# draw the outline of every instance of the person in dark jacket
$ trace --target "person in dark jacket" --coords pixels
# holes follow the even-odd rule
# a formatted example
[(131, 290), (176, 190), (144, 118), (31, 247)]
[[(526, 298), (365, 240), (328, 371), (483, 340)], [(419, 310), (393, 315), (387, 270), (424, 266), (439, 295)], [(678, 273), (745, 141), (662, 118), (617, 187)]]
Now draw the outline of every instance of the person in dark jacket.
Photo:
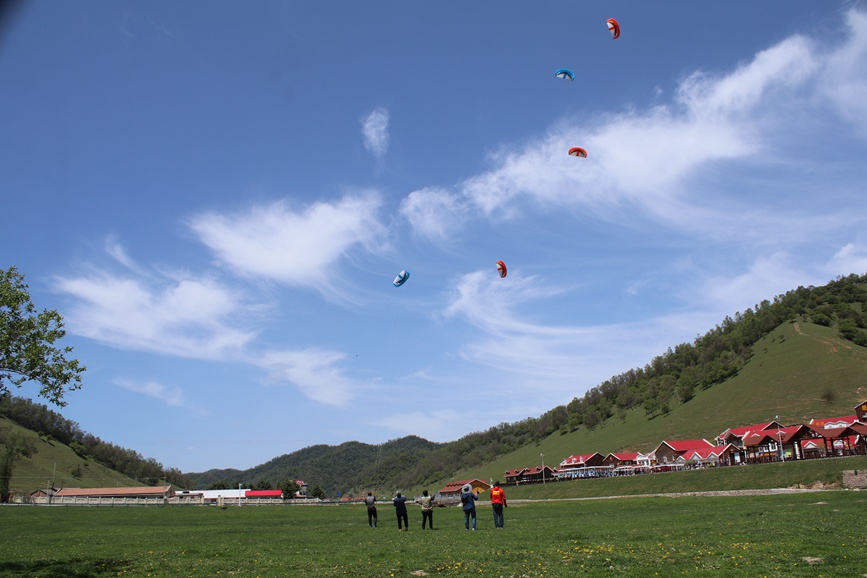
[(408, 522), (408, 516), (406, 504), (407, 498), (401, 495), (401, 492), (397, 492), (396, 496), (393, 501), (394, 504), (398, 522), (398, 527), (399, 531), (404, 530), (408, 530), (409, 525)]
[(476, 531), (476, 517), (475, 500), (476, 496), (472, 491), (472, 487), (469, 483), (462, 487), (462, 491), (460, 496), (465, 519), (465, 529), (470, 530), (470, 517), (472, 520), (472, 530)]

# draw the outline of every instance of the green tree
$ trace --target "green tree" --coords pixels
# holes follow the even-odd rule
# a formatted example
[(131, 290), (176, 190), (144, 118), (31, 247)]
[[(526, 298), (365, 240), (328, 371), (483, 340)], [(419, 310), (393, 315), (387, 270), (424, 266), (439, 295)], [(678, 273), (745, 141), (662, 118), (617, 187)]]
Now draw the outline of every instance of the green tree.
[(296, 481), (289, 479), (285, 479), (284, 481), (278, 484), (277, 489), (280, 489), (282, 491), (284, 499), (289, 499), (294, 497), (296, 492), (300, 491), (301, 487)]
[(320, 499), (324, 499), (325, 495), (326, 495), (324, 491), (319, 485), (315, 485), (311, 491), (310, 490), (310, 495), (315, 498)]
[(9, 498), (9, 490), (13, 471), (15, 463), (22, 457), (31, 457), (36, 450), (35, 444), (21, 433), (10, 428), (0, 426), (0, 502), (7, 502)]
[(55, 310), (45, 310), (38, 314), (32, 302), (22, 274), (14, 266), (7, 270), (0, 270), (0, 396), (9, 393), (7, 382), (17, 387), (27, 381), (33, 381), (41, 384), (40, 395), (61, 408), (67, 404), (63, 399), (65, 392), (81, 389), (81, 374), (87, 369), (74, 359), (67, 359), (66, 355), (72, 352), (72, 347), (55, 347), (54, 343), (65, 336), (62, 316)]

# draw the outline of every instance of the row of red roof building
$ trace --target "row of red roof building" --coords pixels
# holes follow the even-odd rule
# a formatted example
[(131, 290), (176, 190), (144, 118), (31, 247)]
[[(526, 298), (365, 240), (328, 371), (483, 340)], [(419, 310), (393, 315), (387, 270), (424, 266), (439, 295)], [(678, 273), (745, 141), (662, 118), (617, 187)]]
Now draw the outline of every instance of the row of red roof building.
[(664, 440), (652, 452), (619, 452), (603, 455), (598, 452), (572, 455), (562, 460), (557, 468), (543, 465), (506, 470), (505, 475), (506, 484), (531, 483), (594, 477), (602, 477), (701, 467), (726, 466), (777, 461), (810, 459), (823, 457), (867, 454), (867, 399), (855, 407), (856, 415), (833, 418), (811, 420), (809, 424), (784, 426), (776, 421), (727, 429), (718, 435), (713, 443), (705, 439), (691, 440)]

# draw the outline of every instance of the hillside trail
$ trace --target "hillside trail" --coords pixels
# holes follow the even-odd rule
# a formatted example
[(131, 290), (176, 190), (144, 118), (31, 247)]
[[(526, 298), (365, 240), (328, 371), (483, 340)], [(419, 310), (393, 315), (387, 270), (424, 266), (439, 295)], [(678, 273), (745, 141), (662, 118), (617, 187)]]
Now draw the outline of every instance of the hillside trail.
[[(806, 334), (802, 329), (799, 322), (795, 322), (793, 325), (795, 330), (798, 335), (811, 338), (829, 347), (829, 353), (834, 353), (838, 352), (837, 343), (829, 339), (825, 338), (816, 337), (811, 335)], [(845, 344), (842, 346), (847, 349), (851, 349), (851, 347)]]

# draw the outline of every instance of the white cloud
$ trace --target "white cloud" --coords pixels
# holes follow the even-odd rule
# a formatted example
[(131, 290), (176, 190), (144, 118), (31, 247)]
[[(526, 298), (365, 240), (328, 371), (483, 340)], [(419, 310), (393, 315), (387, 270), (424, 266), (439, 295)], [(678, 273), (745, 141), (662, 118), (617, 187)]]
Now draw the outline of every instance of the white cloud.
[(867, 84), (867, 15), (865, 11), (851, 10), (846, 13), (846, 21), (849, 31), (849, 40), (831, 53), (823, 66), (818, 88), (834, 105), (842, 117), (857, 127), (863, 137), (867, 137)]
[(860, 274), (867, 274), (867, 247), (853, 243), (848, 243), (834, 254), (829, 264), (828, 271), (833, 275), (853, 273)]
[[(467, 220), (467, 210), (473, 207), (483, 215), (509, 218), (522, 214), (526, 206), (548, 211), (563, 208), (612, 222), (638, 218), (663, 223), (670, 228), (694, 232), (704, 230), (719, 235), (718, 222), (735, 223), (732, 236), (758, 232), (755, 221), (770, 218), (737, 191), (705, 177), (730, 165), (771, 167), (789, 161), (793, 140), (803, 121), (815, 122), (817, 96), (833, 102), (840, 117), (867, 128), (867, 14), (853, 10), (846, 16), (851, 35), (825, 55), (822, 46), (802, 36), (793, 36), (761, 52), (729, 74), (717, 75), (697, 72), (682, 80), (672, 102), (642, 110), (636, 109), (591, 120), (565, 119), (523, 147), (502, 149), (490, 157), (495, 168), (465, 180), (452, 192), (436, 189), (436, 197), (407, 200), (407, 214), (412, 206), (420, 216), (411, 221), (420, 232), (432, 237), (442, 233), (429, 223), (447, 220), (447, 214)], [(800, 186), (800, 176), (808, 170), (810, 159), (806, 153), (798, 158), (798, 170), (776, 174), (775, 190), (785, 190), (787, 177), (793, 187)], [(589, 150), (588, 159), (576, 159), (565, 155), (569, 147), (579, 145)], [(799, 215), (811, 228), (821, 224), (814, 215)], [(746, 217), (753, 219), (752, 225), (739, 227), (736, 223)], [(448, 203), (433, 204), (435, 199), (448, 199)], [(787, 210), (776, 205), (775, 214)]]
[(170, 388), (158, 382), (153, 381), (141, 382), (123, 378), (117, 378), (112, 381), (117, 386), (132, 392), (139, 393), (158, 400), (170, 406), (181, 407), (187, 406), (182, 390), (175, 388)]
[(338, 365), (347, 357), (344, 353), (312, 348), (298, 351), (274, 351), (268, 352), (250, 360), (255, 364), (268, 371), (271, 382), (288, 382), (295, 386), (308, 398), (323, 404), (340, 407), (347, 405), (365, 387), (362, 383), (346, 377)]
[(365, 148), (375, 156), (380, 161), (388, 150), (389, 142), (389, 135), (388, 128), (390, 117), (389, 111), (385, 108), (379, 107), (370, 112), (361, 122), (362, 126), (362, 132)]
[(237, 317), (244, 313), (239, 295), (210, 279), (164, 279), (159, 283), (148, 283), (139, 278), (118, 276), (107, 272), (92, 272), (76, 277), (57, 278), (56, 289), (76, 299), (66, 316), (68, 328), (75, 333), (118, 348), (148, 351), (173, 356), (203, 359), (219, 359), (245, 346), (254, 336), (254, 332), (238, 329)]
[(416, 234), (434, 240), (448, 240), (464, 221), (462, 217), (465, 202), (456, 195), (440, 188), (427, 188), (411, 192), (400, 204), (400, 213), (411, 225)]
[(347, 196), (336, 203), (317, 202), (308, 206), (302, 211), (292, 211), (284, 201), (265, 206), (257, 206), (242, 214), (203, 214), (192, 219), (190, 225), (203, 243), (213, 250), (219, 259), (241, 275), (266, 278), (290, 285), (311, 287), (324, 292), (334, 291), (334, 284), (324, 282), (334, 276), (333, 266), (357, 245), (372, 251), (375, 240), (384, 232), (377, 216), (380, 205), (379, 196), (372, 194), (351, 197)]

